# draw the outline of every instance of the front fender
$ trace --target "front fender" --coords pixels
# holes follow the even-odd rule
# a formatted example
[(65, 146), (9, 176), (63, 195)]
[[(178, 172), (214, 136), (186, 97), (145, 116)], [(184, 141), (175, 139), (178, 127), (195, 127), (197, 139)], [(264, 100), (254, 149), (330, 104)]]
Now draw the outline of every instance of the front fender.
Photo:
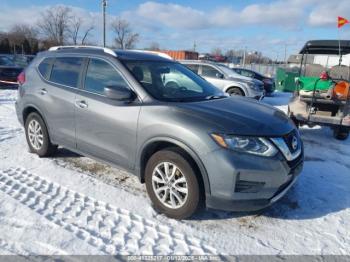
[(197, 153), (189, 146), (184, 142), (179, 140), (172, 137), (168, 137), (162, 136), (164, 137), (158, 137), (152, 138), (148, 140), (141, 146), (139, 151), (137, 153), (137, 160), (136, 173), (141, 181), (143, 181), (143, 178), (144, 174), (142, 169), (141, 171), (142, 164), (142, 160), (147, 148), (151, 145), (158, 142), (166, 142), (177, 145), (179, 147), (185, 151), (186, 153), (190, 155), (197, 165), (200, 171), (202, 179), (204, 184), (205, 192), (206, 195), (210, 195), (210, 185), (208, 175), (204, 165), (201, 160)]

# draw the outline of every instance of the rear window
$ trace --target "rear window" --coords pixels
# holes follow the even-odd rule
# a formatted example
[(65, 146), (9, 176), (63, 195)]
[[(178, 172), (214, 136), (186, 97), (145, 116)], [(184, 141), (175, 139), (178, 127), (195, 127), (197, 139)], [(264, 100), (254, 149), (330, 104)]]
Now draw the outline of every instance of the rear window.
[(78, 85), (79, 76), (80, 72), (83, 62), (83, 58), (71, 57), (60, 57), (55, 59), (50, 78), (50, 81), (59, 84), (71, 87), (77, 87)]
[(49, 79), (51, 68), (52, 64), (54, 60), (54, 58), (46, 58), (39, 64), (38, 69), (41, 75), (47, 80)]

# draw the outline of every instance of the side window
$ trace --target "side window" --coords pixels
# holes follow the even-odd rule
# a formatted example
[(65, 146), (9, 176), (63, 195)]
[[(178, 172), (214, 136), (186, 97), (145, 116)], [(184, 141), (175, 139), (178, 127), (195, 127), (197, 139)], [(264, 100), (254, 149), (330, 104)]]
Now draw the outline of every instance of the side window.
[(243, 70), (241, 72), (242, 75), (247, 77), (254, 78), (254, 73), (249, 71)]
[(243, 74), (242, 73), (240, 69), (234, 69), (232, 70), (239, 74)]
[(50, 75), (51, 67), (54, 60), (54, 58), (46, 58), (39, 64), (38, 69), (41, 75), (47, 80), (49, 79)]
[(83, 58), (71, 57), (58, 57), (60, 58), (56, 58), (53, 66), (50, 78), (50, 81), (56, 83), (67, 86), (72, 87), (77, 87), (78, 85), (79, 76), (81, 68), (83, 62)]
[(204, 65), (202, 65), (202, 76), (206, 77), (217, 78), (217, 74), (220, 74), (220, 72), (214, 68), (210, 66)]
[(119, 73), (108, 63), (102, 60), (98, 59), (91, 59), (89, 63), (86, 75), (85, 82), (85, 90), (95, 93), (99, 94), (103, 94), (105, 87), (111, 87), (118, 85), (122, 85), (127, 87), (128, 85)]
[(193, 64), (186, 64), (186, 68), (187, 67), (192, 71), (197, 74), (198, 74), (199, 65)]

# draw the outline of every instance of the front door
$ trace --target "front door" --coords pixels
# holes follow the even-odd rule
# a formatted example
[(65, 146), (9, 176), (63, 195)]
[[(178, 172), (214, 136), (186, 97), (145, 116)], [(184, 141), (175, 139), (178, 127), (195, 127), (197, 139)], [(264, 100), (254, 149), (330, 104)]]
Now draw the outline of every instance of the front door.
[(218, 88), (222, 89), (225, 87), (225, 83), (226, 81), (222, 78), (218, 77), (222, 75), (222, 74), (220, 71), (213, 67), (209, 65), (202, 65), (201, 67), (201, 71), (200, 75), (204, 78), (209, 82)]
[(91, 58), (89, 61), (84, 82), (84, 87), (81, 92), (77, 94), (75, 102), (76, 110), (76, 137), (78, 150), (90, 155), (112, 162), (122, 167), (132, 169), (135, 162), (135, 154), (137, 125), (140, 107), (140, 102), (137, 100), (131, 103), (121, 101), (111, 100), (104, 95), (104, 87), (112, 88), (117, 85), (123, 85), (129, 88), (129, 85), (113, 64), (104, 60), (95, 58)]

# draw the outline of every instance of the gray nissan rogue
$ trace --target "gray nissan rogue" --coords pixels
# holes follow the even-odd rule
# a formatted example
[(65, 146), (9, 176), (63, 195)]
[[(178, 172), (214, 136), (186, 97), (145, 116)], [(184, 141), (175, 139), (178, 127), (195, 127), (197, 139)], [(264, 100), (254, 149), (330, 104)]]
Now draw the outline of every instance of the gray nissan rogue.
[[(303, 146), (298, 131), (290, 119), (280, 110), (245, 97), (229, 97), (183, 65), (162, 55), (139, 51), (114, 51), (110, 49), (95, 47), (55, 47), (38, 55), (18, 78), (20, 84), (16, 108), (19, 121), (24, 125), (26, 137), (30, 151), (44, 157), (54, 154), (59, 145), (76, 152), (125, 169), (137, 175), (142, 183), (146, 183), (147, 192), (156, 210), (174, 218), (181, 219), (189, 217), (203, 204), (210, 208), (237, 211), (250, 211), (264, 208), (280, 199), (294, 183), (303, 166)], [(171, 77), (179, 85), (164, 85)]]

